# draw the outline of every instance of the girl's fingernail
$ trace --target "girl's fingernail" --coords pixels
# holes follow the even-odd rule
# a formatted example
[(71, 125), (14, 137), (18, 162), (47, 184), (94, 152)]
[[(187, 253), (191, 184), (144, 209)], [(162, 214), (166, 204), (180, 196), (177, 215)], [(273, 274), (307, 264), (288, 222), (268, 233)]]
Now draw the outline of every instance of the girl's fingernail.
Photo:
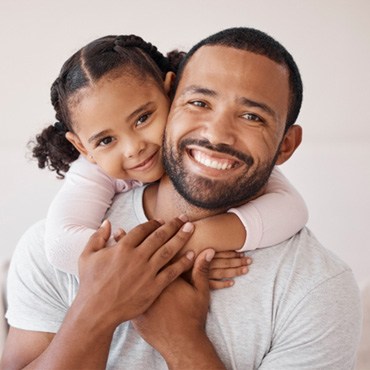
[(189, 233), (187, 232), (192, 232), (194, 228), (194, 225), (192, 223), (188, 222), (186, 222), (183, 227), (182, 230), (183, 231)]
[(188, 220), (188, 218), (186, 214), (182, 214), (179, 216), (177, 217), (184, 222), (187, 222)]
[(102, 223), (101, 226), (101, 227), (105, 227), (106, 226), (108, 222), (106, 218)]
[(248, 270), (246, 267), (243, 267), (241, 271), (242, 271), (242, 274), (246, 274)]

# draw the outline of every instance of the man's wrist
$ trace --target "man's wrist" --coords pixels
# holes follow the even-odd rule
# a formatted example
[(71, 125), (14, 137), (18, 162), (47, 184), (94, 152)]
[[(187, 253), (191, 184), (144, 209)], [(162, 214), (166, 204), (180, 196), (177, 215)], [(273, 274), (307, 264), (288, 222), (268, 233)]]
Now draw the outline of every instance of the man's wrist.
[(224, 370), (225, 368), (211, 342), (204, 331), (198, 331), (200, 332), (194, 333), (190, 336), (184, 336), (178, 343), (174, 343), (168, 348), (169, 350), (162, 354), (170, 370), (189, 370), (193, 369), (202, 370), (207, 370), (211, 368), (214, 370)]

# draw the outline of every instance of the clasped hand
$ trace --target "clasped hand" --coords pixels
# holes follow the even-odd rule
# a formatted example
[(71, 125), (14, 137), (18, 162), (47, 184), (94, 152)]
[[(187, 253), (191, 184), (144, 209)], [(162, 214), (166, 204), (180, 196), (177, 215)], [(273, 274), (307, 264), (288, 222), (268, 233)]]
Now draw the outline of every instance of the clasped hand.
[(176, 218), (164, 224), (154, 220), (149, 221), (136, 227), (127, 233), (122, 232), (114, 246), (106, 246), (111, 233), (111, 227), (109, 221), (105, 221), (99, 229), (90, 239), (79, 261), (79, 268), (80, 286), (78, 294), (78, 298), (95, 320), (102, 322), (114, 328), (123, 322), (132, 319), (145, 312), (166, 287), (184, 272), (192, 267), (194, 258), (194, 253), (190, 251), (174, 262), (170, 262), (191, 236), (193, 229), (193, 225)]

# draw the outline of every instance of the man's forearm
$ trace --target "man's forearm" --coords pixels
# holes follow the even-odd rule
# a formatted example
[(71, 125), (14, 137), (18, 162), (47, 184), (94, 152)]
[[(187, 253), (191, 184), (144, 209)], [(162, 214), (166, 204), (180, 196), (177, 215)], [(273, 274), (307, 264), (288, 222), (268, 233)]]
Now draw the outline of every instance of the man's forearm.
[(50, 344), (41, 355), (25, 368), (28, 369), (51, 369), (55, 370), (74, 369), (81, 369), (96, 370), (105, 369), (111, 343), (115, 326), (107, 323), (105, 318), (101, 317), (96, 312), (92, 312), (84, 303), (80, 304), (80, 300), (77, 298), (70, 309), (59, 331), (55, 336)]

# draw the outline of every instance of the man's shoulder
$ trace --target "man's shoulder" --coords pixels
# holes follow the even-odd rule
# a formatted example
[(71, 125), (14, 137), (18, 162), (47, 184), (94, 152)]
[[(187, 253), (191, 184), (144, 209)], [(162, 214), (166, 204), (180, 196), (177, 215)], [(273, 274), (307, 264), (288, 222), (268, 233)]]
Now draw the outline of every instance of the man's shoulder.
[(66, 311), (71, 303), (77, 290), (78, 284), (76, 277), (58, 270), (49, 263), (47, 259), (44, 245), (45, 221), (43, 220), (30, 227), (23, 235), (17, 245), (12, 257), (7, 280), (7, 288), (8, 308), (6, 316), (11, 326), (34, 331), (45, 331), (56, 332), (62, 321)]
[(290, 291), (303, 296), (321, 286), (327, 285), (333, 289), (337, 287), (346, 290), (357, 289), (357, 284), (349, 266), (331, 251), (326, 248), (322, 245), (308, 228), (303, 228), (300, 232), (284, 242), (272, 247), (256, 250), (253, 255), (254, 265), (258, 264), (264, 267), (269, 280), (281, 286), (284, 290), (289, 286)]
[(70, 274), (65, 273), (57, 269), (48, 261), (45, 249), (45, 228), (46, 220), (41, 220), (29, 227), (19, 240), (13, 254), (10, 265), (10, 273), (13, 273), (15, 269), (17, 274), (30, 274), (34, 273), (36, 276), (39, 271), (43, 276), (48, 274), (52, 275), (69, 276)]
[(296, 270), (306, 271), (312, 278), (316, 276), (319, 278), (329, 278), (346, 271), (350, 271), (350, 267), (334, 253), (320, 243), (309, 228), (305, 227), (298, 233), (284, 243), (283, 244), (284, 255), (290, 256), (295, 262)]

